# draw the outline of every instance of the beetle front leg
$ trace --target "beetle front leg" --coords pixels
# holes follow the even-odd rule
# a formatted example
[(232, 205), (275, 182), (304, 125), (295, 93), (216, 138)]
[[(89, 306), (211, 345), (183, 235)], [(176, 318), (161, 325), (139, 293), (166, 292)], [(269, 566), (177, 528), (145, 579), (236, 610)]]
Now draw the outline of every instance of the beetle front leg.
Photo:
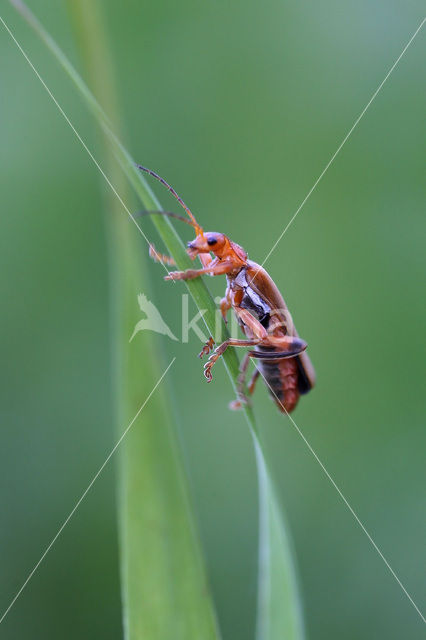
[(203, 268), (210, 266), (213, 261), (213, 259), (210, 254), (200, 254), (202, 253), (198, 254), (198, 258), (199, 258)]
[(149, 255), (155, 262), (159, 262), (165, 265), (169, 265), (172, 266), (176, 265), (176, 264), (173, 258), (167, 255), (159, 253), (156, 249), (152, 242), (149, 246)]
[(184, 280), (193, 279), (205, 273), (204, 269), (198, 270), (189, 269), (184, 271), (176, 271), (168, 272), (170, 273), (163, 278), (166, 280)]
[(177, 271), (171, 272), (163, 278), (166, 280), (185, 280), (192, 279), (204, 275), (211, 275), (213, 276), (226, 274), (234, 266), (225, 260), (214, 259), (209, 265), (202, 269), (196, 270), (190, 269), (183, 271)]

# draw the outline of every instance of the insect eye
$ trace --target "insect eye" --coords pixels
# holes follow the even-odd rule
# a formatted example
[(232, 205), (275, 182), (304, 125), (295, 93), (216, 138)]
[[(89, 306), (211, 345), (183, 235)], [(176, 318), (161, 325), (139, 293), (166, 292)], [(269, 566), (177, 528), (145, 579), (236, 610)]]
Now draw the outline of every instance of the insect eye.
[(211, 238), (207, 240), (207, 244), (210, 246), (215, 245), (217, 243), (217, 239), (213, 238)]

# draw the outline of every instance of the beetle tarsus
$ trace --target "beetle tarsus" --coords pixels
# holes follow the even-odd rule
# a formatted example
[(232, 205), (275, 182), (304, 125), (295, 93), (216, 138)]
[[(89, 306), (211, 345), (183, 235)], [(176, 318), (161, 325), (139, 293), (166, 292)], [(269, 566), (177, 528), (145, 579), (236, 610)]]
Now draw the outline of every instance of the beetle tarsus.
[(184, 278), (183, 274), (186, 272), (180, 271), (171, 271), (173, 272), (169, 272), (165, 277), (164, 275), (164, 280), (177, 280), (184, 279)]
[(237, 399), (234, 400), (229, 402), (228, 404), (228, 408), (233, 411), (237, 411), (242, 409), (243, 407), (243, 403), (241, 403), (241, 401)]
[(198, 355), (199, 358), (203, 358), (204, 355), (208, 355), (213, 348), (214, 344), (215, 344), (214, 341), (213, 337), (210, 337)]
[(243, 394), (238, 394), (238, 396), (236, 400), (230, 401), (228, 405), (229, 409), (234, 410), (232, 411), (240, 410), (245, 406), (250, 406), (251, 404), (250, 400)]
[(204, 371), (204, 375), (208, 383), (212, 381), (211, 367), (210, 365), (207, 369), (205, 366)]
[(214, 352), (209, 358), (205, 365), (204, 366), (204, 375), (209, 383), (212, 381), (212, 375), (211, 370), (213, 366), (221, 354), (218, 351), (219, 348), (216, 348)]

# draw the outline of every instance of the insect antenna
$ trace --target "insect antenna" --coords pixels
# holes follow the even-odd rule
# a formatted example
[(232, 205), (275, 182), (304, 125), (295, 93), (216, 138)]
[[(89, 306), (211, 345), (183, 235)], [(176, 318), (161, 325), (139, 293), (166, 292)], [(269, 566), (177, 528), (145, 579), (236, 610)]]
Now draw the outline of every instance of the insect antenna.
[(145, 211), (140, 211), (134, 214), (135, 218), (136, 217), (151, 215), (161, 215), (174, 218), (179, 220), (193, 227), (195, 226), (192, 221), (185, 217), (181, 215), (171, 212), (152, 210), (143, 210)]
[[(197, 233), (203, 234), (203, 231), (190, 210), (179, 195), (177, 193), (163, 178), (153, 171), (148, 168), (142, 166), (136, 163), (137, 168), (147, 173), (162, 183), (167, 189), (178, 201), (184, 210), (185, 210), (192, 222), (192, 226), (194, 226)], [(177, 217), (175, 213), (172, 217)]]

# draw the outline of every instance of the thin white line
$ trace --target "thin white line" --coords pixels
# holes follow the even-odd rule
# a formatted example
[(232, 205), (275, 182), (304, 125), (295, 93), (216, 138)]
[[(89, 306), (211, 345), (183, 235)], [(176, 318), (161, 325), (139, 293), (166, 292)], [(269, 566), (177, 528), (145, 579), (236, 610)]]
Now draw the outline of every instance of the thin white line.
[(416, 36), (422, 27), (426, 19), (425, 17), (420, 25), (416, 30), (384, 78), (358, 117), (329, 161), (296, 211), (284, 229), (263, 261), (261, 266), (263, 266), (277, 246), (300, 211), (309, 198), (324, 175), (352, 133), (366, 112), (401, 59)]
[(279, 399), (259, 368), (256, 366), (265, 383), (277, 400), (303, 440), (312, 454), (315, 458), (347, 507), (383, 561), (417, 612), (420, 616), (425, 624), (426, 620), (422, 613), (383, 554), (346, 498), (310, 444), (289, 413)]
[[(37, 77), (56, 106), (95, 165), (115, 195), (149, 246), (152, 244), (150, 242), (125, 203), (96, 159), (84, 141), (59, 103), (35, 67), (22, 47), (19, 43), (2, 17), (0, 15), (0, 20), (14, 42)], [(165, 264), (161, 262), (168, 274), (170, 273)]]
[(19, 597), (58, 538), (72, 517), (103, 470), (130, 429), (153, 394), (163, 379), (174, 362), (176, 358), (174, 357), (153, 388), (142, 405), (105, 460), (77, 502), (40, 558), (11, 602), (0, 619), (0, 625)]

